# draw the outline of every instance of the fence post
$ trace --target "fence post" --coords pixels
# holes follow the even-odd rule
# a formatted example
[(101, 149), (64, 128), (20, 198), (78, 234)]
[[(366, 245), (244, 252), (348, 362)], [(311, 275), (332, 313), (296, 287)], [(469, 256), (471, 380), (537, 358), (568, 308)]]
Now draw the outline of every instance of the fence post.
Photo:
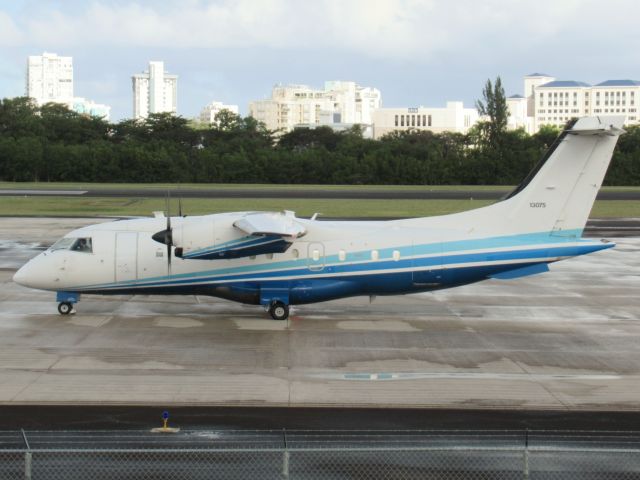
[(25, 480), (32, 480), (32, 454), (30, 450), (30, 446), (24, 429), (21, 429), (21, 431), (24, 443), (27, 450), (25, 452), (25, 465), (24, 474)]
[(528, 447), (529, 439), (528, 437), (529, 433), (528, 429), (526, 429), (525, 434), (525, 442), (523, 456), (523, 476), (524, 480), (529, 480), (529, 452)]
[(289, 462), (290, 458), (288, 448), (286, 434), (286, 429), (283, 428), (283, 442), (284, 448), (283, 453), (282, 472), (282, 476), (284, 480), (289, 480)]
[(282, 475), (284, 480), (288, 480), (289, 478), (289, 452), (286, 448), (283, 452), (283, 456)]
[(32, 478), (32, 454), (30, 451), (26, 451), (25, 454), (25, 463), (24, 476), (25, 480), (31, 480)]

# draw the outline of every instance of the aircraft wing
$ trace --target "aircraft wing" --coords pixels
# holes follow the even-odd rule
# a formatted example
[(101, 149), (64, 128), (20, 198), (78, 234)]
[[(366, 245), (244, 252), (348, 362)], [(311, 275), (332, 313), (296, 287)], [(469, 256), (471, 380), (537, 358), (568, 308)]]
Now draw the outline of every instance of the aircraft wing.
[(271, 236), (286, 237), (290, 239), (298, 238), (306, 234), (306, 230), (302, 224), (296, 222), (293, 212), (278, 213), (249, 213), (234, 222), (233, 225), (249, 235), (256, 236), (263, 236), (261, 235)]

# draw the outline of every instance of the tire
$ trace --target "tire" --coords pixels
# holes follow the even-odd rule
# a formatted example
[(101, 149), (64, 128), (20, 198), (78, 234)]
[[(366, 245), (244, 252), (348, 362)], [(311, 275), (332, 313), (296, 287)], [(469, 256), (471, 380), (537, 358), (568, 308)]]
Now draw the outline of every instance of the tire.
[(66, 315), (70, 314), (73, 309), (73, 305), (71, 303), (67, 302), (60, 302), (58, 306), (58, 310), (61, 315)]
[(271, 304), (270, 309), (269, 307), (269, 312), (271, 316), (274, 320), (286, 320), (289, 315), (289, 306), (283, 303), (278, 301)]

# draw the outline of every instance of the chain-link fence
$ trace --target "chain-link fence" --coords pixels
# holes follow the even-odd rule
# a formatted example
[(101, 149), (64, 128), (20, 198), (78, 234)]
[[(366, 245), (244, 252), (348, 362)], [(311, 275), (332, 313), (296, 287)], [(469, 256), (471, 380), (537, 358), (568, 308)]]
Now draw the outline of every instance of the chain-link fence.
[(495, 433), (480, 434), (435, 432), (350, 433), (340, 432), (279, 432), (187, 431), (175, 435), (153, 435), (143, 432), (0, 432), (0, 479), (56, 480), (159, 479), (470, 479), (640, 479), (640, 437), (627, 434), (580, 436), (575, 435)]

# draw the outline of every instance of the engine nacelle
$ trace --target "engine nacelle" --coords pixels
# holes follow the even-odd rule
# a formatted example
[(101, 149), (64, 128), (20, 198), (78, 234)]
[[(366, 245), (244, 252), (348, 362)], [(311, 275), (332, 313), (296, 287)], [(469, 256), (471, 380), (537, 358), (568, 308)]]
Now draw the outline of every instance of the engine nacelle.
[(292, 241), (279, 235), (261, 234), (249, 234), (234, 226), (234, 222), (238, 217), (222, 215), (205, 219), (201, 217), (184, 218), (180, 225), (176, 225), (173, 230), (173, 241), (176, 256), (185, 259), (213, 260), (238, 258), (269, 253), (282, 253), (290, 247)]
[(181, 223), (173, 227), (173, 244), (176, 248), (175, 252), (176, 256), (188, 259), (191, 255), (200, 251), (205, 251), (214, 248), (216, 242), (215, 231), (215, 227), (216, 223), (213, 217), (208, 218), (198, 217), (183, 217)]

